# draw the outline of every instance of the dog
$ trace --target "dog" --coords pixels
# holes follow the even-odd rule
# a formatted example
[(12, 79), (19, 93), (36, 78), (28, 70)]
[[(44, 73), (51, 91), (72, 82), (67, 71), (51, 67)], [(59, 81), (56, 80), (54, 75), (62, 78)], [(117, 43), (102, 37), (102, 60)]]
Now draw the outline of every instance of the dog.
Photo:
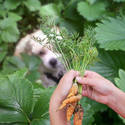
[[(41, 74), (40, 79), (41, 80), (44, 87), (49, 87), (54, 86), (59, 83), (60, 80), (66, 71), (65, 67), (64, 66), (59, 59), (60, 57), (61, 59), (61, 54), (57, 53), (53, 51), (53, 46), (49, 43), (48, 42), (47, 36), (41, 31), (43, 30), (38, 30), (30, 34), (27, 35), (19, 41), (15, 49), (14, 55), (20, 57), (21, 57), (20, 53), (25, 53), (29, 55), (33, 55), (37, 56), (41, 59), (41, 63), (39, 68), (38, 70), (40, 73)], [(36, 37), (37, 41), (35, 39)], [(39, 41), (41, 42), (36, 42)]]

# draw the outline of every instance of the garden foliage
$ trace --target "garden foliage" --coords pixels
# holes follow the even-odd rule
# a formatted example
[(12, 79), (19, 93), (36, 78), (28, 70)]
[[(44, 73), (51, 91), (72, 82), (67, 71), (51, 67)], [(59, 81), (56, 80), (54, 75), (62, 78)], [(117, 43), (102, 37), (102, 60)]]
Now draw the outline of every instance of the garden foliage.
[[(125, 92), (125, 0), (60, 0), (0, 0), (0, 125), (49, 125), (49, 115), (48, 110), (49, 104), (49, 100), (54, 89), (55, 88), (45, 88), (41, 85), (35, 82), (41, 76), (37, 70), (40, 64), (40, 59), (33, 56), (29, 56), (25, 54), (22, 55), (22, 60), (17, 57), (13, 56), (14, 49), (18, 41), (24, 36), (28, 33), (30, 33), (44, 25), (43, 22), (45, 22), (44, 17), (47, 16), (51, 17), (58, 26), (63, 27), (67, 29), (69, 33), (77, 33), (81, 36), (84, 36), (85, 31), (90, 27), (95, 31), (96, 46), (98, 50), (99, 55), (97, 61), (90, 68), (90, 69), (99, 73), (106, 78), (110, 80), (118, 87)], [(81, 102), (84, 108), (84, 112), (83, 125), (125, 125), (125, 120), (120, 117), (114, 112), (106, 106), (91, 100), (87, 98), (83, 98)]]

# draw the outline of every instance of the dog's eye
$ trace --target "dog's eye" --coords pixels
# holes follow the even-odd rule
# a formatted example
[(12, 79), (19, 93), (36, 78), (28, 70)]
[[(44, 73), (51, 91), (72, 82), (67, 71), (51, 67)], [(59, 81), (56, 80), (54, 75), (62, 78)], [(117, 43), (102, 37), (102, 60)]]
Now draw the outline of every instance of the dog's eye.
[(44, 51), (40, 51), (39, 54), (41, 56), (45, 54), (45, 52)]

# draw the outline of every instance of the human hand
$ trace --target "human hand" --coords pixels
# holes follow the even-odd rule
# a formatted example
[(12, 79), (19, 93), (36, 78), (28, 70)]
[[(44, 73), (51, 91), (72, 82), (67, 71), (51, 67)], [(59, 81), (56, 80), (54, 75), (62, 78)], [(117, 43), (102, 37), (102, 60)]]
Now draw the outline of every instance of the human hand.
[(100, 75), (94, 72), (90, 71), (86, 71), (84, 77), (76, 77), (77, 82), (81, 84), (82, 84), (83, 88), (82, 95), (85, 96), (86, 96), (96, 101), (104, 104), (108, 104), (110, 100), (110, 98), (113, 92), (117, 89), (112, 82), (111, 82)]
[(69, 125), (70, 123), (71, 122), (67, 122), (66, 118), (66, 114), (65, 110), (63, 110), (57, 111), (59, 107), (60, 106), (62, 101), (65, 99), (68, 94), (71, 87), (72, 87), (73, 79), (79, 75), (79, 72), (72, 70), (68, 72), (62, 77), (62, 78), (59, 83), (52, 96), (50, 102), (49, 112), (50, 114), (50, 119), (51, 125)]
[(94, 72), (90, 71), (86, 71), (84, 77), (76, 77), (77, 82), (81, 84), (82, 84), (83, 88), (82, 93), (83, 96), (86, 96), (98, 102), (105, 104), (111, 108), (120, 115), (125, 118), (125, 107), (124, 109), (125, 103), (125, 93), (116, 87), (115, 86), (114, 84), (100, 75)]

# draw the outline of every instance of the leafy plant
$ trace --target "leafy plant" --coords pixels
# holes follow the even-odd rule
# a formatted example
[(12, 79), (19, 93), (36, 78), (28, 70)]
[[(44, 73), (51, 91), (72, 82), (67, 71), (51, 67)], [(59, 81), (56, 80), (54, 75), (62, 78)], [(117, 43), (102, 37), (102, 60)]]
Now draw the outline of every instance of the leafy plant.
[(119, 70), (119, 78), (115, 78), (115, 82), (118, 87), (125, 92), (125, 87), (124, 80), (125, 76), (124, 78), (125, 74), (125, 71), (123, 70)]
[(80, 14), (81, 15), (89, 21), (93, 21), (102, 17), (102, 15), (104, 15), (106, 9), (106, 5), (105, 2), (91, 2), (91, 4), (87, 2), (79, 2), (78, 4), (78, 8), (77, 9)]
[[(38, 87), (40, 88), (34, 88), (32, 83), (28, 80), (25, 77), (27, 73), (27, 70), (25, 69), (23, 70), (21, 70), (9, 75), (1, 76), (0, 79), (0, 119), (0, 123), (5, 124), (5, 123), (14, 124), (14, 123), (21, 124), (31, 124), (35, 125), (36, 123), (40, 124), (43, 124), (48, 116), (48, 112), (49, 100), (50, 97), (52, 92), (53, 92), (54, 88), (45, 89)], [(35, 123), (35, 120), (36, 121), (38, 122)]]
[(124, 16), (123, 18), (118, 17), (120, 18), (114, 19), (116, 18), (108, 18), (107, 20), (103, 20), (102, 23), (98, 23), (96, 29), (97, 34), (96, 35), (96, 39), (97, 39), (99, 44), (101, 48), (105, 48), (107, 50), (125, 50), (125, 38), (124, 33), (125, 35), (125, 28), (124, 30), (125, 24), (125, 20)]
[[(65, 36), (66, 41), (62, 40), (66, 43), (63, 51), (68, 52), (67, 46), (69, 46), (73, 48), (72, 43), (75, 41), (81, 41), (81, 36), (86, 36), (86, 29), (91, 26), (91, 30), (95, 29), (96, 35), (94, 34), (97, 44), (95, 44), (99, 54), (98, 58), (94, 64), (90, 66), (90, 70), (96, 71), (113, 82), (120, 88), (124, 91), (123, 87), (125, 64), (124, 58), (125, 54), (125, 36), (124, 38), (125, 30), (124, 31), (125, 23), (125, 0), (85, 0), (68, 0), (70, 1), (62, 0), (23, 0), (19, 1), (15, 0), (0, 0), (0, 94), (1, 99), (5, 101), (4, 103), (0, 102), (0, 120), (7, 123), (0, 122), (0, 125), (24, 125), (28, 124), (27, 117), (30, 121), (30, 125), (36, 125), (49, 124), (48, 111), (47, 106), (44, 110), (42, 105), (48, 104), (49, 100), (49, 94), (51, 95), (51, 88), (49, 93), (48, 92), (49, 90), (45, 88), (38, 84), (35, 84), (36, 80), (41, 76), (37, 70), (39, 66), (40, 60), (32, 56), (23, 55), (23, 60), (12, 56), (13, 52), (16, 45), (15, 43), (25, 35), (34, 31), (34, 29), (38, 29), (42, 26), (45, 19), (44, 16), (51, 16), (59, 27), (66, 28), (68, 30)], [(104, 105), (97, 103), (87, 98), (81, 99), (84, 110), (85, 116), (83, 122), (84, 125), (105, 125), (109, 124), (114, 125), (125, 125), (125, 120), (120, 120), (119, 116)], [(13, 94), (17, 92), (11, 90), (18, 90), (19, 92), (19, 87), (25, 89), (29, 87), (33, 97), (32, 111), (30, 111), (28, 106), (29, 113), (30, 115), (25, 116), (20, 110), (14, 109), (14, 104), (10, 103), (16, 96), (18, 98), (21, 93)], [(69, 53), (67, 53), (67, 58), (71, 63), (72, 59)], [(13, 80), (15, 79), (16, 82), (12, 83), (9, 78), (7, 77), (13, 76)], [(17, 70), (20, 70), (27, 67), (27, 71), (20, 71), (16, 73)], [(26, 103), (24, 100), (18, 108), (20, 109), (22, 105)], [(13, 108), (6, 107), (8, 102)], [(25, 98), (22, 94), (20, 99), (25, 100), (26, 96)], [(12, 99), (8, 100), (6, 99), (12, 95)], [(75, 36), (70, 36), (71, 32), (75, 34)], [(40, 94), (47, 96), (47, 100)], [(47, 20), (46, 22), (51, 22), (51, 20)], [(24, 91), (21, 88), (20, 92)], [(35, 114), (32, 117), (32, 112)], [(29, 96), (30, 100), (32, 100), (31, 97)], [(3, 85), (2, 81), (5, 83)], [(23, 84), (26, 83), (26, 85)]]

